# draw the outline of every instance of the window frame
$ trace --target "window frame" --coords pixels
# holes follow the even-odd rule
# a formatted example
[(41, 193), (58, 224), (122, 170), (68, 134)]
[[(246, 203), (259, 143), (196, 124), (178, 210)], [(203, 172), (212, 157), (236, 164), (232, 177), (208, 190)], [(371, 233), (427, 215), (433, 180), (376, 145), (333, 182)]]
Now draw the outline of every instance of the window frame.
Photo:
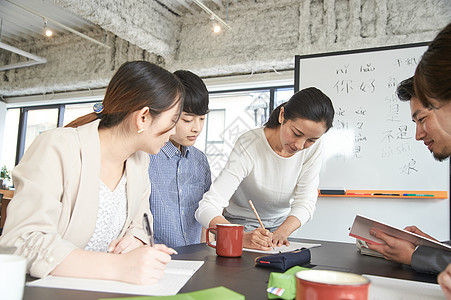
[[(85, 103), (93, 103), (102, 101), (102, 98), (97, 100), (85, 101), (70, 101), (62, 103), (52, 104), (43, 104), (32, 106), (34, 105), (19, 106), (21, 105), (10, 107), (13, 108), (19, 108), (20, 110), (16, 150), (15, 165), (17, 165), (24, 154), (26, 133), (26, 125), (28, 117), (28, 112), (34, 110), (45, 109), (58, 108), (58, 112), (57, 127), (62, 127), (64, 123), (64, 114), (66, 105), (80, 104)], [(266, 91), (269, 91), (270, 96), (269, 109), (269, 116), (274, 109), (275, 97), (276, 91), (280, 89), (287, 89), (292, 88), (294, 94), (294, 84), (292, 85), (262, 86), (246, 88), (225, 89), (209, 91), (209, 95), (230, 93)]]
[(34, 111), (43, 109), (47, 109), (58, 108), (58, 116), (56, 121), (57, 127), (61, 127), (63, 122), (65, 106), (64, 104), (53, 104), (51, 105), (44, 105), (34, 106), (20, 107), (19, 121), (18, 130), (18, 135), (17, 139), (16, 152), (15, 165), (17, 165), (22, 157), (24, 153), (25, 148), (26, 132), (26, 126), (28, 119), (28, 111)]
[(282, 89), (286, 89), (293, 88), (293, 94), (294, 92), (294, 85), (281, 85), (279, 86), (271, 86), (253, 87), (251, 88), (233, 89), (217, 90), (209, 92), (209, 95), (216, 94), (234, 93), (255, 91), (269, 91), (270, 96), (269, 111), (269, 115), (271, 114), (275, 107), (274, 108), (275, 98), (275, 94), (277, 90)]

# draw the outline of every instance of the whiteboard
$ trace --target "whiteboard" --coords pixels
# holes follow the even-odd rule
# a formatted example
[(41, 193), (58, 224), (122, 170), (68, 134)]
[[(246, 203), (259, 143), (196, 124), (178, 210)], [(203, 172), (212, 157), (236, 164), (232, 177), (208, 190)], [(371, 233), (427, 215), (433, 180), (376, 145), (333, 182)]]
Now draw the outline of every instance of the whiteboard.
[(415, 126), (411, 119), (409, 102), (400, 101), (396, 95), (396, 87), (403, 80), (413, 76), (416, 66), (427, 47), (426, 43), (408, 45), (319, 54), (295, 57), (295, 90), (312, 86), (317, 87), (332, 99), (335, 111), (333, 127), (323, 137), (325, 143), (322, 169), (320, 175), (320, 188), (334, 188), (380, 190), (433, 190), (449, 191), (449, 161), (437, 162), (422, 141), (415, 141)]

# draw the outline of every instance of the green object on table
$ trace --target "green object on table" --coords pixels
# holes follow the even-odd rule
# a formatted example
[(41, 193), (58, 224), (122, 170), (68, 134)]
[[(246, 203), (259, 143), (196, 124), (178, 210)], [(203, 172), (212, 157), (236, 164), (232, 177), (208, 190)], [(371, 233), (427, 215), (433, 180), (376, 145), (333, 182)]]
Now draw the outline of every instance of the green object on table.
[(280, 273), (274, 272), (270, 273), (270, 276), (268, 284), (268, 299), (294, 299), (296, 295), (296, 280), (295, 275), (298, 271), (307, 270), (309, 269), (298, 266), (294, 266), (286, 271), (285, 273)]
[(121, 298), (101, 299), (98, 300), (119, 300), (123, 299), (130, 300), (192, 300), (208, 300), (212, 299), (219, 300), (244, 300), (245, 296), (235, 292), (225, 287), (222, 286), (218, 287), (186, 293), (183, 293), (171, 296), (145, 296), (131, 297)]

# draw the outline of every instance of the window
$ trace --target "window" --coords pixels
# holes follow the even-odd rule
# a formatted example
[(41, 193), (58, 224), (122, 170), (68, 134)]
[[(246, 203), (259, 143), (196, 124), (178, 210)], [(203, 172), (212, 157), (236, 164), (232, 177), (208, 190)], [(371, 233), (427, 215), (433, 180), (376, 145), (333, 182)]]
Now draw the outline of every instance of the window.
[[(245, 132), (264, 125), (273, 109), (281, 103), (287, 101), (292, 95), (294, 90), (292, 86), (281, 86), (268, 88), (251, 88), (223, 91), (215, 91), (210, 93), (210, 112), (207, 116), (204, 129), (197, 140), (195, 146), (206, 153), (212, 172), (212, 177), (215, 178), (223, 168), (232, 149), (238, 137)], [(23, 154), (36, 137), (43, 131), (65, 125), (77, 118), (88, 113), (92, 112), (92, 101), (83, 103), (63, 104), (35, 107), (13, 108), (8, 109), (6, 116), (5, 137), (3, 142), (2, 161), (10, 170), (19, 161)]]
[[(205, 135), (198, 138), (195, 146), (205, 152), (211, 168), (212, 176), (214, 179), (225, 166), (228, 157), (238, 137), (245, 132), (263, 125), (268, 120), (270, 109), (270, 90), (249, 90), (247, 91), (240, 91), (222, 92), (210, 94), (210, 112), (207, 116)], [(203, 137), (205, 142), (200, 141)]]
[(207, 116), (207, 125), (205, 130), (206, 140), (206, 144), (205, 149), (206, 151), (209, 144), (224, 144), (224, 139), (225, 119), (225, 115), (226, 109), (212, 109)]
[(93, 112), (93, 103), (89, 103), (75, 104), (65, 105), (64, 115), (63, 126), (67, 125), (69, 123), (79, 117), (87, 114)]
[(14, 135), (15, 142), (13, 148), (11, 142), (4, 146), (4, 157), (2, 161), (10, 163), (12, 157), (14, 157), (13, 162), (18, 163), (28, 148), (39, 134), (47, 130), (66, 125), (73, 120), (92, 111), (92, 102), (86, 103), (53, 105), (36, 107), (26, 107), (18, 109), (8, 109), (7, 114), (7, 118), (16, 118), (17, 127), (14, 133), (14, 128), (8, 128), (14, 125), (14, 121), (7, 121), (7, 126), (5, 131)]
[(226, 109), (212, 109), (207, 116), (207, 120), (206, 124), (205, 133), (206, 139), (205, 137), (204, 151), (209, 161), (211, 171), (217, 176), (224, 164), (224, 140)]
[(204, 129), (194, 145), (205, 153), (209, 162), (213, 179), (217, 177), (225, 165), (229, 155), (238, 137), (245, 132), (264, 125), (273, 109), (281, 103), (288, 101), (293, 94), (295, 88), (291, 87), (286, 87), (263, 89), (252, 89), (218, 92), (210, 93), (210, 112), (207, 116), (206, 124)]
[(219, 143), (224, 143), (224, 134), (225, 126), (225, 109), (212, 109), (207, 116), (206, 137), (206, 144)]
[(20, 111), (19, 107), (14, 109), (8, 109), (6, 114), (5, 127), (2, 146), (3, 146), (2, 151), (2, 162), (1, 166), (6, 165), (8, 170), (12, 170), (15, 165), (15, 161), (17, 145), (18, 133), (20, 115)]
[(27, 114), (25, 121), (25, 141), (23, 151), (24, 154), (28, 148), (37, 136), (44, 131), (51, 129), (56, 128), (58, 124), (58, 115), (59, 111), (58, 108), (50, 108), (48, 109), (40, 109), (26, 110)]
[(274, 108), (278, 107), (281, 104), (288, 101), (294, 93), (294, 88), (283, 88), (279, 89), (276, 89), (275, 94), (274, 104)]

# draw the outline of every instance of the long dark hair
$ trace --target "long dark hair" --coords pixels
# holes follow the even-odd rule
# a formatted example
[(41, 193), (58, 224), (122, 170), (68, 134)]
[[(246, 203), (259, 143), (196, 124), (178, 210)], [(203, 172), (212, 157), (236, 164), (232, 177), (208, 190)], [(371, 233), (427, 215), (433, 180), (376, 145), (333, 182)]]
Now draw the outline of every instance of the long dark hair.
[(180, 103), (179, 117), (183, 107), (184, 88), (180, 81), (170, 72), (152, 63), (144, 61), (133, 61), (124, 63), (117, 71), (109, 83), (103, 102), (103, 110), (101, 114), (91, 113), (77, 119), (66, 125), (66, 127), (77, 127), (93, 121), (101, 116), (99, 128), (109, 128), (118, 125), (132, 113), (145, 107), (149, 107), (151, 115), (154, 117)]
[(299, 118), (310, 120), (316, 122), (324, 122), (328, 131), (332, 126), (334, 115), (334, 109), (330, 98), (317, 88), (313, 87), (309, 87), (297, 92), (290, 98), (288, 102), (283, 103), (276, 108), (271, 114), (268, 121), (265, 123), (265, 127), (270, 128), (276, 128), (280, 126), (279, 117), (281, 107), (284, 107), (284, 120), (293, 120)]

